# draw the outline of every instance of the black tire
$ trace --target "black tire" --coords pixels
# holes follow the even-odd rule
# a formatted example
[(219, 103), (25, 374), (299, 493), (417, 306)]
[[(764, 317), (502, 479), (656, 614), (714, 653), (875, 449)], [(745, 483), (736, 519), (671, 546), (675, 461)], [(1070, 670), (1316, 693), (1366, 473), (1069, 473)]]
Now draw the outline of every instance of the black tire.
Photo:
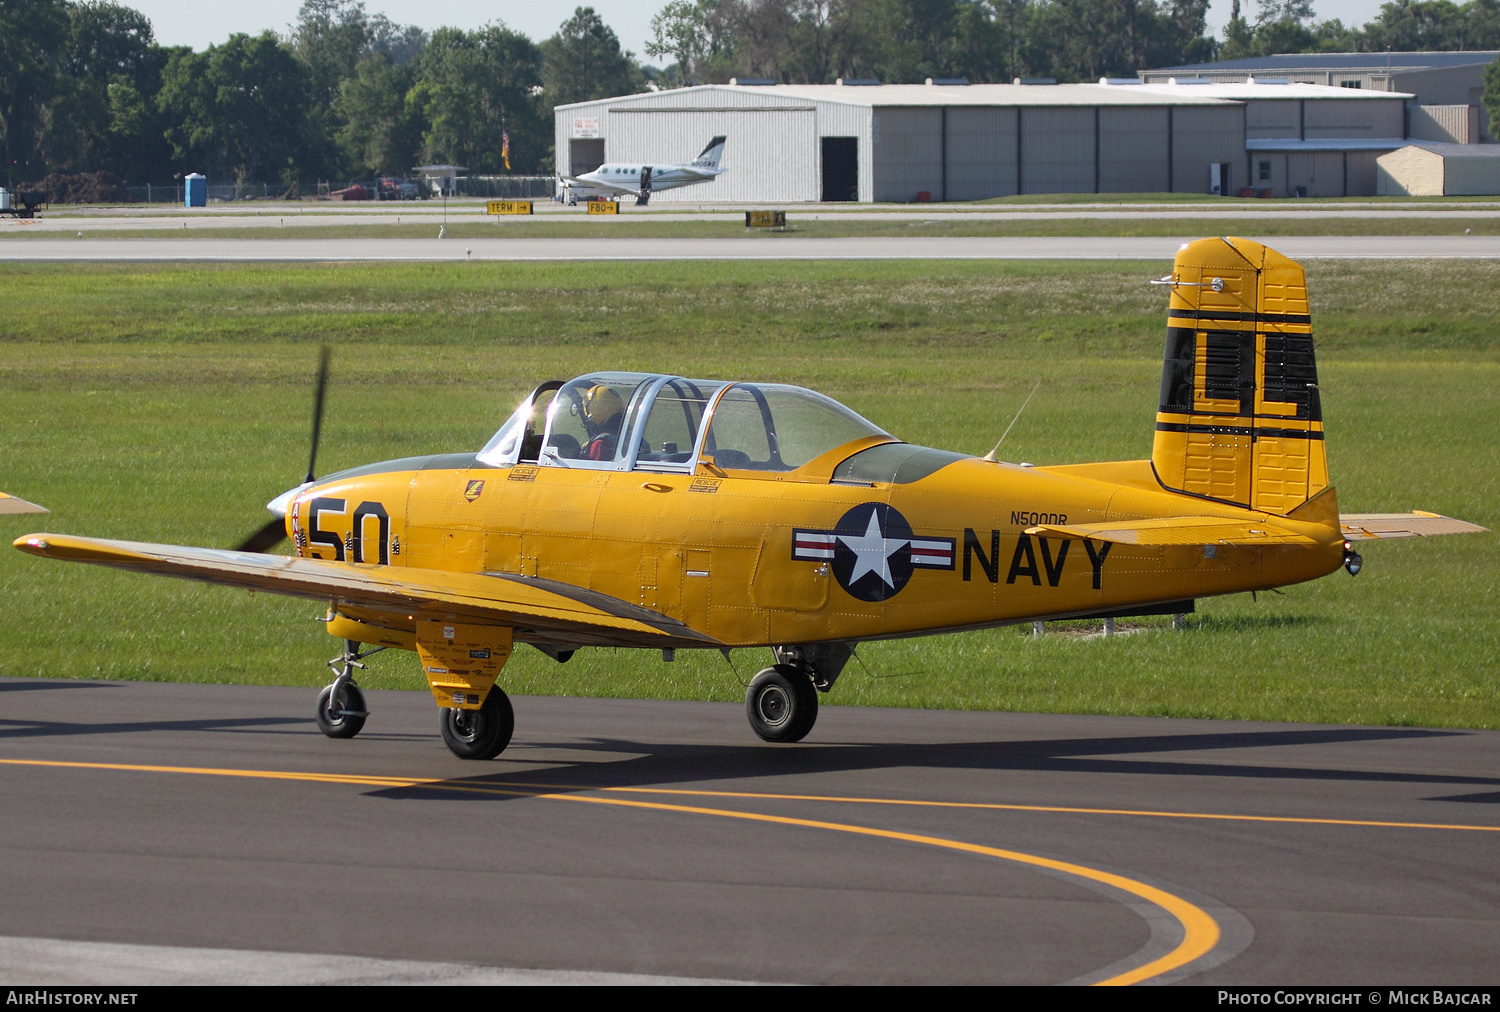
[(769, 742), (788, 743), (800, 741), (812, 730), (818, 714), (817, 692), (810, 678), (797, 668), (789, 665), (777, 665), (761, 670), (750, 683), (746, 696), (746, 708), (750, 726), (758, 736)]
[(468, 710), (453, 708), (442, 710), (440, 718), (440, 729), (445, 742), (454, 755), (462, 759), (489, 760), (501, 753), (510, 742), (514, 728), (513, 709), (507, 696), (499, 687), (490, 690), (479, 710)]
[[(321, 690), (318, 697), (315, 717), (319, 730), (328, 737), (338, 739), (354, 738), (362, 729), (366, 720), (364, 713), (366, 706), (361, 690), (351, 682), (347, 682), (341, 689), (335, 706), (330, 706), (331, 684)], [(333, 712), (345, 710), (359, 711), (358, 715)]]

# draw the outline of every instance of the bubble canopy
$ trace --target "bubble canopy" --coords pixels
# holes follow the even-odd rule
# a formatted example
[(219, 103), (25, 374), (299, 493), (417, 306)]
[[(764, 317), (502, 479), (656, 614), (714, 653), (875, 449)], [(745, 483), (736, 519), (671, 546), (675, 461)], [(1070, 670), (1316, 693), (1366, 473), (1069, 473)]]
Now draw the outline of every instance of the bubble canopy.
[(838, 447), (871, 436), (891, 438), (888, 433), (843, 405), (812, 390), (785, 384), (716, 381), (633, 372), (594, 372), (570, 380), (541, 383), (521, 404), (479, 453), (478, 461), (493, 466), (534, 465), (589, 469), (692, 472), (701, 459), (725, 471), (789, 472)]

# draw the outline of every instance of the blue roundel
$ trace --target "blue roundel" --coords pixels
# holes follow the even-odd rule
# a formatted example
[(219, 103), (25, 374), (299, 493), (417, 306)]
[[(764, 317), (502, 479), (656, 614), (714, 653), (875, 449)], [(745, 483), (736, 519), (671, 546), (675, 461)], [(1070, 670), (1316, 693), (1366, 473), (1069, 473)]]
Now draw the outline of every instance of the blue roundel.
[(834, 554), (831, 565), (833, 573), (839, 584), (853, 597), (866, 602), (884, 601), (894, 596), (909, 582), (913, 569), (911, 546), (913, 531), (905, 518), (895, 509), (884, 503), (865, 503), (851, 509), (842, 516), (834, 530)]

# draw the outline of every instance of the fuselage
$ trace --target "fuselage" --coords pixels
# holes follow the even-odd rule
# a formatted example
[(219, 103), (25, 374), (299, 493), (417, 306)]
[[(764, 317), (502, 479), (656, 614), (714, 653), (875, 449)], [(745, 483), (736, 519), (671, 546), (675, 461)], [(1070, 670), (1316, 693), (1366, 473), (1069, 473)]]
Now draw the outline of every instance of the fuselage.
[(690, 164), (607, 163), (594, 171), (580, 175), (576, 179), (589, 183), (596, 183), (608, 188), (636, 191), (643, 189), (657, 191), (710, 181), (725, 170), (717, 167), (694, 166)]
[[(1338, 569), (1343, 547), (1334, 530), (1307, 524), (1319, 546), (1145, 546), (1027, 535), (1027, 527), (1212, 513), (1239, 520), (1260, 515), (1161, 489), (1147, 461), (1041, 468), (981, 460), (866, 436), (783, 473), (738, 471), (701, 461), (691, 473), (585, 470), (531, 463), (492, 467), (467, 454), (398, 460), (338, 475), (299, 491), (289, 504), (287, 527), (298, 554), (365, 564), (511, 576), (590, 591), (668, 616), (726, 646), (865, 640), (1092, 613), (1297, 583)], [(883, 457), (862, 470), (846, 462), (883, 445)], [(907, 464), (887, 466), (910, 450)]]

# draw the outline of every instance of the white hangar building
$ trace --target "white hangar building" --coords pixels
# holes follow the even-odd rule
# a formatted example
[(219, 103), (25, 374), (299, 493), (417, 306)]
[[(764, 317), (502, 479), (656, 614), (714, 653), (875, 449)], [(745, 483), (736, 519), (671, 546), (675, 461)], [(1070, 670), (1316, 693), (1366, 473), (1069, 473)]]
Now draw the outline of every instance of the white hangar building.
[(575, 176), (609, 162), (690, 162), (716, 134), (728, 137), (722, 163), (730, 170), (708, 183), (653, 193), (652, 201), (798, 202), (856, 200), (865, 202), (962, 201), (1017, 194), (1144, 192), (1208, 193), (1258, 187), (1276, 196), (1374, 195), (1377, 155), (1405, 146), (1407, 94), (1279, 82), (1213, 83), (1201, 80), (1145, 85), (1132, 79), (1091, 84), (766, 85), (752, 84), (707, 85), (555, 107), (555, 148), (559, 170)]

